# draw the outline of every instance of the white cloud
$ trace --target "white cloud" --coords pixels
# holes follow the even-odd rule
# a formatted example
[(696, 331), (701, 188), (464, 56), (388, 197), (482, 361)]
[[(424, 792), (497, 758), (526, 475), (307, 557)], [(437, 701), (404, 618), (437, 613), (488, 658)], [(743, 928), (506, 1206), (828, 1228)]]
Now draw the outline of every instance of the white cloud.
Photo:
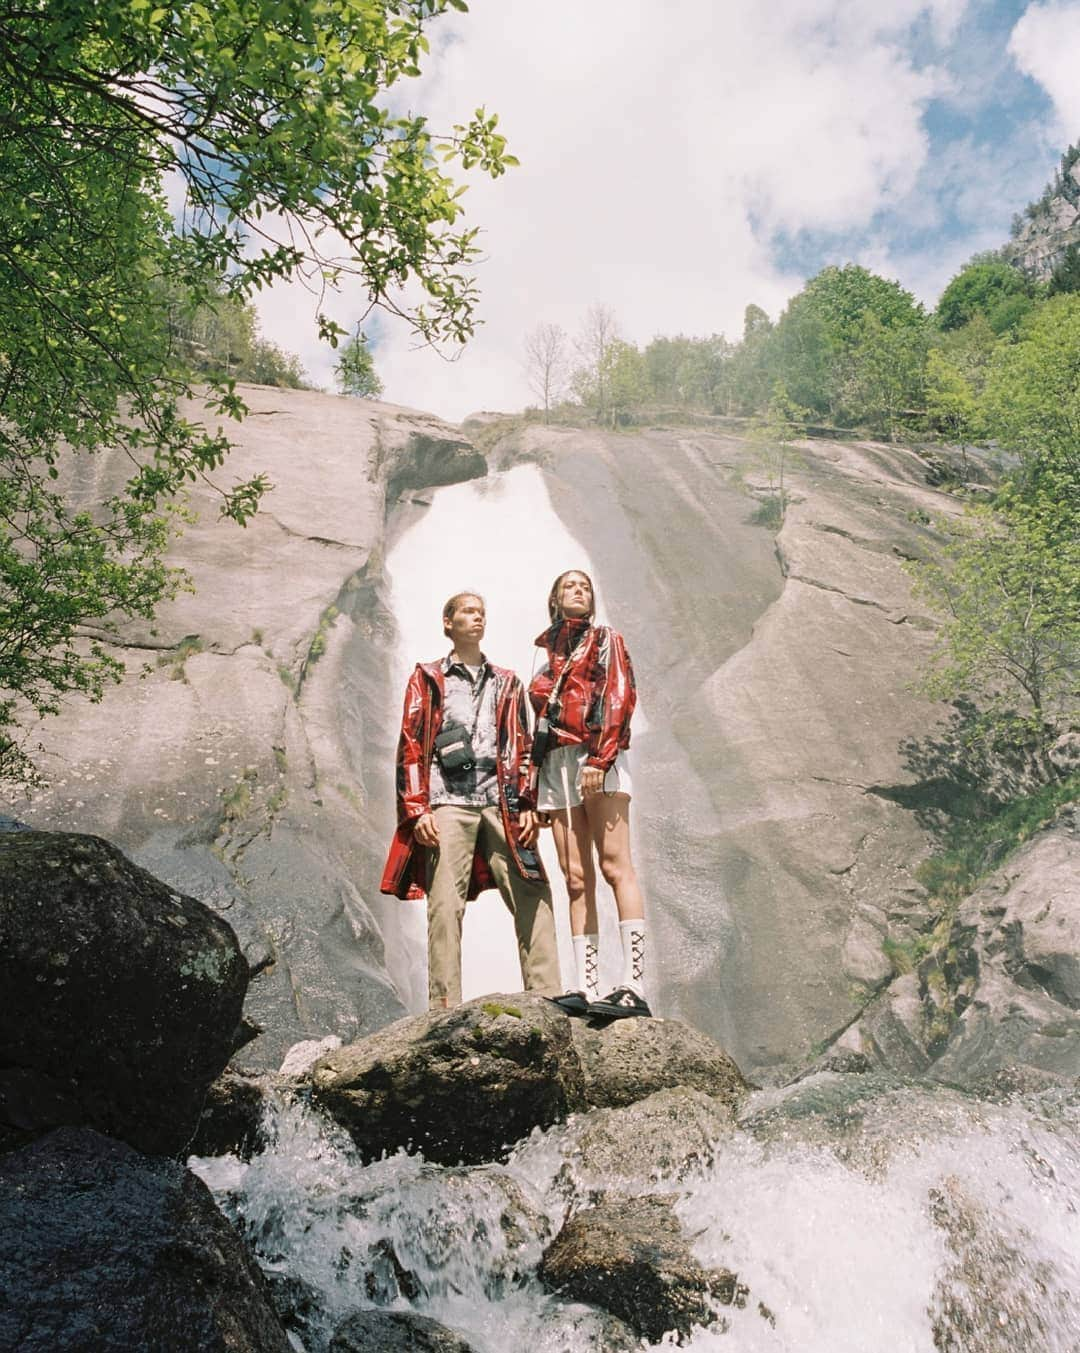
[(1053, 102), (1060, 139), (1071, 142), (1080, 137), (1080, 4), (1053, 2), (1042, 4), (1031, 4), (1014, 27), (1008, 47), (1020, 69), (1040, 84)]
[[(466, 200), (469, 221), (482, 226), (487, 259), (479, 270), (484, 326), (459, 363), (446, 363), (430, 353), (414, 351), (400, 326), (391, 326), (377, 357), (389, 399), (457, 417), (479, 407), (520, 408), (529, 398), (520, 362), (522, 334), (542, 319), (575, 331), (588, 304), (600, 300), (615, 309), (625, 335), (642, 343), (658, 332), (740, 333), (743, 307), (752, 300), (775, 314), (803, 279), (778, 273), (768, 247), (773, 231), (857, 229), (911, 193), (929, 149), (921, 118), (928, 100), (949, 87), (943, 70), (916, 67), (906, 45), (910, 24), (923, 15), (939, 41), (953, 33), (965, 0), (789, 0), (758, 6), (716, 4), (714, 0), (673, 0), (662, 8), (647, 0), (551, 0), (542, 10), (498, 0), (473, 0), (470, 15), (432, 28), (441, 38), (429, 74), (410, 91), (437, 128), (448, 128), (481, 103), (494, 110), (522, 166), (496, 182), (474, 181)], [(266, 334), (304, 355), (313, 374), (323, 379), (330, 368), (300, 337), (304, 306), (274, 292), (259, 304)]]

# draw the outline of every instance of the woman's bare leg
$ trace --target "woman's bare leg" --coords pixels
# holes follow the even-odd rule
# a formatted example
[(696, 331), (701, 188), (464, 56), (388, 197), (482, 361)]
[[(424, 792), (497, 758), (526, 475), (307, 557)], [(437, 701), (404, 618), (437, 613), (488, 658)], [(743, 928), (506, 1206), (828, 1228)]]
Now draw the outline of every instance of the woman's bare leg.
[(552, 828), (559, 864), (567, 887), (572, 935), (596, 934), (598, 927), (596, 905), (595, 871), (592, 854), (592, 837), (585, 807), (579, 806), (570, 809), (570, 821), (568, 826), (566, 810), (551, 811)]
[(614, 894), (620, 921), (644, 919), (644, 903), (631, 856), (629, 811), (630, 799), (628, 795), (596, 793), (585, 797), (583, 810), (586, 816), (599, 861), (602, 875)]

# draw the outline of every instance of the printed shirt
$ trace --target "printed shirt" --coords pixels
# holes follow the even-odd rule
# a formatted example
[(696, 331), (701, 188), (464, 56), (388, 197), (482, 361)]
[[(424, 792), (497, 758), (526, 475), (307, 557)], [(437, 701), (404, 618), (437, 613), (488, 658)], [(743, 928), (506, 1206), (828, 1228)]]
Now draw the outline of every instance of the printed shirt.
[(497, 806), (500, 800), (497, 775), (496, 682), (485, 658), (478, 668), (471, 669), (447, 656), (442, 665), (445, 685), (442, 725), (444, 730), (451, 725), (462, 725), (470, 734), (474, 755), (473, 766), (450, 773), (444, 772), (436, 754), (432, 759), (430, 771), (430, 807), (446, 804), (475, 807)]

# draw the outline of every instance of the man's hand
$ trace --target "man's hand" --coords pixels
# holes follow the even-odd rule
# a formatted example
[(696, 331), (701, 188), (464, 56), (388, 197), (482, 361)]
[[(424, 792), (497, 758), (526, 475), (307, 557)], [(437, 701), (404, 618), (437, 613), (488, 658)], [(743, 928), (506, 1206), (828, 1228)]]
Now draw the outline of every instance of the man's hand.
[(519, 814), (520, 838), (521, 844), (526, 847), (531, 847), (537, 839), (539, 826), (536, 813), (532, 811), (524, 811)]
[(439, 830), (433, 814), (429, 811), (420, 816), (416, 821), (413, 828), (414, 840), (421, 845), (428, 847), (437, 847), (439, 843)]
[(580, 789), (583, 797), (589, 797), (598, 793), (602, 792), (605, 775), (605, 771), (600, 768), (585, 766), (580, 773)]

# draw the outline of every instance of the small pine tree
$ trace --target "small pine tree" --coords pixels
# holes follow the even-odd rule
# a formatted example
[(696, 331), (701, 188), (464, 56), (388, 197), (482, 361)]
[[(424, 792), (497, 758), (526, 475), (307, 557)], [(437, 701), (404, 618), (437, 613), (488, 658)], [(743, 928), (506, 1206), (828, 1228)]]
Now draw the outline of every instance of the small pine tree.
[(359, 398), (379, 398), (383, 391), (383, 384), (375, 369), (373, 356), (365, 334), (357, 327), (357, 331), (345, 342), (334, 370), (343, 395)]

